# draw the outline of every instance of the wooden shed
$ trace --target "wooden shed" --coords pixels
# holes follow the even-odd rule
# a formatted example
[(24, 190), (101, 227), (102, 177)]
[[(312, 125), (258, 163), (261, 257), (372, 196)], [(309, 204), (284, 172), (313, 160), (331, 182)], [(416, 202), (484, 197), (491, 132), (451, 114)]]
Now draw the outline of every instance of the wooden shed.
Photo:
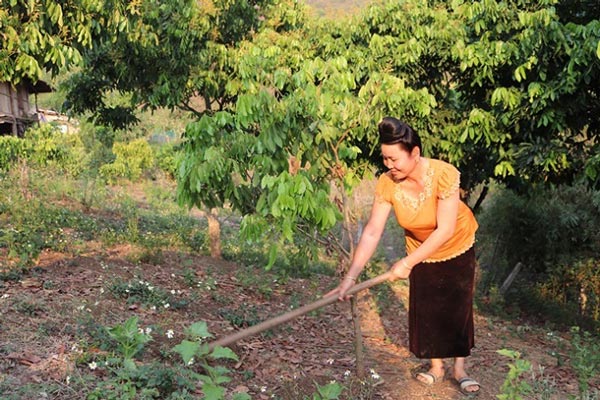
[(22, 136), (26, 128), (31, 124), (38, 121), (37, 114), (37, 104), (30, 105), (29, 98), (31, 94), (45, 93), (52, 92), (52, 88), (45, 82), (40, 80), (35, 83), (25, 79), (15, 86), (8, 82), (0, 82), (0, 135), (9, 135)]

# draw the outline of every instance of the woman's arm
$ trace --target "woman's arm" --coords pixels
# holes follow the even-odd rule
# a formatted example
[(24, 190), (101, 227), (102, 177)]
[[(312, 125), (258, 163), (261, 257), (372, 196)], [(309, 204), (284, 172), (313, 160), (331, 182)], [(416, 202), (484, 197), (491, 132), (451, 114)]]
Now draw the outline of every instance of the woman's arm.
[(368, 261), (375, 251), (384, 230), (392, 207), (389, 203), (375, 199), (368, 222), (363, 231), (354, 253), (353, 258), (348, 271), (345, 277), (337, 288), (326, 294), (326, 296), (338, 293), (340, 299), (344, 299), (346, 291), (353, 286), (357, 278)]
[(427, 259), (445, 243), (451, 238), (454, 233), (456, 225), (460, 200), (459, 193), (457, 189), (454, 194), (445, 199), (438, 199), (436, 216), (437, 226), (430, 236), (416, 249), (409, 255), (396, 262), (392, 267), (392, 271), (393, 279), (406, 279), (415, 265)]

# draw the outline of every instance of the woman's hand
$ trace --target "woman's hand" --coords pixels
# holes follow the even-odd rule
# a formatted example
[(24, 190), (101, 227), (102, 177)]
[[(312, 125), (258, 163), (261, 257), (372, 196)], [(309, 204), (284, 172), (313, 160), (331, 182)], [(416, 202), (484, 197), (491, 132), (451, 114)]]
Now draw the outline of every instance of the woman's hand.
[(346, 296), (346, 294), (350, 288), (352, 288), (355, 284), (355, 278), (349, 277), (351, 276), (346, 276), (341, 282), (339, 286), (326, 294), (324, 297), (328, 297), (337, 294), (339, 300), (342, 301), (348, 300), (351, 296)]
[(400, 279), (407, 279), (412, 271), (412, 267), (409, 266), (405, 258), (404, 258), (394, 264), (391, 269), (391, 275), (389, 279), (390, 281), (394, 281)]

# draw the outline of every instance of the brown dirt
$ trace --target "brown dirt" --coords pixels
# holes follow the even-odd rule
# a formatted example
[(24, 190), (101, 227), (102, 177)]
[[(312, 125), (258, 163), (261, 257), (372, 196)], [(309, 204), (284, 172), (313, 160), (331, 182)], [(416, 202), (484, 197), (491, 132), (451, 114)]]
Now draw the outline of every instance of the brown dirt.
[[(226, 317), (227, 312), (258, 322), (283, 313), (292, 307), (306, 304), (336, 285), (335, 278), (296, 279), (280, 282), (269, 273), (202, 256), (165, 251), (156, 265), (133, 262), (136, 249), (129, 245), (118, 245), (107, 249), (98, 244), (91, 248), (89, 243), (84, 252), (76, 255), (46, 252), (40, 257), (38, 270), (20, 282), (7, 282), (0, 289), (0, 382), (9, 380), (14, 386), (35, 382), (62, 382), (66, 387), (62, 398), (80, 398), (80, 393), (69, 393), (65, 377), (91, 374), (80, 358), (79, 348), (83, 321), (110, 327), (134, 315), (139, 316), (141, 327), (152, 326), (155, 332), (144, 358), (160, 358), (161, 351), (168, 350), (183, 338), (182, 331), (193, 322), (204, 320), (217, 338), (237, 330)], [(353, 347), (353, 330), (348, 303), (337, 303), (308, 316), (304, 316), (269, 333), (245, 339), (232, 346), (241, 361), (231, 366), (234, 376), (229, 390), (247, 391), (256, 399), (269, 399), (274, 393), (284, 399), (302, 398), (299, 392), (310, 394), (315, 382), (325, 383), (334, 380), (354, 388), (356, 374)], [(407, 286), (399, 282), (382, 291), (371, 290), (358, 296), (366, 357), (367, 377), (374, 371), (381, 379), (370, 379), (373, 399), (401, 400), (428, 399), (464, 399), (455, 382), (449, 379), (431, 387), (424, 387), (413, 379), (414, 372), (425, 367), (424, 362), (411, 356), (407, 349)], [(469, 371), (482, 385), (479, 399), (495, 399), (506, 376), (508, 359), (496, 354), (497, 350), (505, 348), (517, 350), (536, 367), (544, 366), (546, 379), (554, 379), (559, 390), (556, 400), (578, 392), (573, 373), (566, 367), (557, 365), (557, 358), (549, 354), (565, 342), (539, 328), (495, 319), (478, 314), (476, 318), (476, 348), (468, 361)], [(112, 282), (141, 279), (165, 290), (179, 291), (178, 297), (189, 303), (180, 309), (153, 310), (140, 304), (129, 305), (122, 299), (115, 299), (108, 290)], [(186, 270), (192, 270), (197, 281), (216, 280), (215, 288), (193, 287), (183, 278)], [(169, 329), (175, 330), (175, 337), (169, 340), (164, 334)], [(101, 352), (94, 348), (86, 348), (87, 353)], [(93, 374), (101, 377), (104, 372), (97, 370)]]

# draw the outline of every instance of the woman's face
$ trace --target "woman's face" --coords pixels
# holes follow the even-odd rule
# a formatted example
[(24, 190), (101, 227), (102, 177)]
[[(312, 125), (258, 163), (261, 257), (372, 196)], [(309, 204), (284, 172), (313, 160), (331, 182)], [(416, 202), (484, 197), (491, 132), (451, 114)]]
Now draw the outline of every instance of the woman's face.
[(407, 178), (412, 173), (416, 166), (420, 155), (420, 151), (418, 147), (413, 148), (412, 152), (409, 152), (403, 148), (400, 144), (382, 144), (381, 149), (384, 165), (389, 169), (394, 180), (398, 181)]

